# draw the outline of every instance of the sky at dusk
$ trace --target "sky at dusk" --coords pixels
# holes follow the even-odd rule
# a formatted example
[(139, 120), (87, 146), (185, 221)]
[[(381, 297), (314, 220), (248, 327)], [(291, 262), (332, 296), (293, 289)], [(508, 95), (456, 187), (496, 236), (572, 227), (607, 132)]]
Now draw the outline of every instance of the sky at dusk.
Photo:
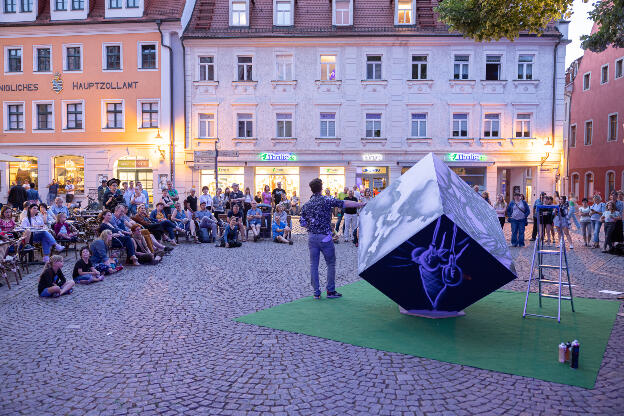
[(593, 1), (591, 0), (587, 3), (585, 3), (581, 0), (574, 0), (573, 7), (573, 14), (571, 18), (571, 22), (569, 28), (569, 39), (573, 42), (567, 46), (566, 55), (566, 69), (573, 60), (583, 55), (583, 50), (580, 46), (580, 36), (590, 33), (594, 22), (589, 19), (588, 12), (593, 9), (592, 5)]

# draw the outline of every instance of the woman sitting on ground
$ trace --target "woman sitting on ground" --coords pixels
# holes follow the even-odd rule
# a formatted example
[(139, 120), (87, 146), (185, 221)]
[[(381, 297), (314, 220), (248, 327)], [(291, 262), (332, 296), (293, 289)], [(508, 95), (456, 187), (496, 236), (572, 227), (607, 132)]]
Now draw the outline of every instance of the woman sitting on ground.
[(97, 271), (98, 271), (102, 274), (112, 274), (123, 269), (121, 265), (117, 266), (115, 261), (108, 256), (108, 249), (111, 245), (112, 241), (112, 231), (107, 229), (101, 232), (99, 237), (91, 243), (90, 249), (92, 253), (91, 257), (91, 261)]
[(22, 228), (29, 229), (32, 233), (32, 242), (41, 243), (43, 255), (43, 261), (47, 263), (50, 259), (50, 254), (53, 247), (59, 252), (65, 249), (63, 246), (58, 244), (52, 235), (47, 229), (47, 226), (44, 224), (43, 219), (39, 214), (39, 210), (36, 204), (31, 204), (27, 210), (27, 214), (21, 224)]
[(80, 249), (80, 259), (76, 263), (74, 267), (72, 276), (75, 283), (86, 284), (102, 281), (104, 278), (102, 273), (96, 269), (91, 261), (91, 250), (86, 246)]
[(59, 255), (53, 255), (47, 262), (41, 275), (40, 276), (38, 284), (38, 292), (40, 297), (58, 297), (65, 294), (71, 294), (73, 290), (74, 280), (66, 281), (62, 271), (63, 263), (63, 257)]
[(286, 238), (285, 239), (285, 234), (287, 226), (286, 223), (282, 222), (280, 216), (277, 211), (274, 216), (274, 220), (272, 226), (272, 233), (273, 241), (277, 243), (283, 243), (292, 245), (294, 243)]
[(104, 211), (100, 214), (102, 221), (99, 228), (99, 232), (106, 230), (110, 230), (112, 233), (112, 248), (125, 248), (129, 264), (137, 266), (139, 265), (138, 259), (135, 254), (135, 246), (130, 236), (130, 232), (119, 229), (113, 224), (111, 222), (112, 215), (110, 211)]
[(70, 223), (66, 222), (66, 214), (62, 212), (58, 214), (56, 223), (53, 226), (53, 231), (56, 238), (60, 240), (67, 240), (72, 242), (77, 241), (78, 232)]
[(141, 264), (150, 264), (154, 265), (159, 263), (162, 258), (164, 251), (160, 251), (152, 252), (149, 246), (142, 233), (139, 225), (133, 225), (131, 228), (132, 238), (136, 246), (136, 254)]

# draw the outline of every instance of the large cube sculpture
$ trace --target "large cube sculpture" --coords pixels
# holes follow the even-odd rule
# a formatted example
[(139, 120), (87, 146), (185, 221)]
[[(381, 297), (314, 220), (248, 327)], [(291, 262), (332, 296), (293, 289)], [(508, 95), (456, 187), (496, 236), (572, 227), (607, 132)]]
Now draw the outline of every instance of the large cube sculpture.
[(441, 160), (430, 153), (371, 201), (360, 213), (359, 232), (359, 275), (407, 311), (440, 313), (459, 311), (516, 278), (515, 268), (495, 211), (486, 201), (460, 178)]

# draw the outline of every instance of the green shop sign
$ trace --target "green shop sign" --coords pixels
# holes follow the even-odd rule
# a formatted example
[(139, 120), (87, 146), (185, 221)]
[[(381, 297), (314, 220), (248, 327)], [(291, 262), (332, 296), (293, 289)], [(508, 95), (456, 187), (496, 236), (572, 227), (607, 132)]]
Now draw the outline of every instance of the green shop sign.
[(258, 156), (261, 161), (277, 161), (281, 162), (290, 161), (297, 161), (297, 155), (292, 152), (265, 152), (258, 155)]
[(448, 153), (446, 156), (446, 160), (452, 162), (457, 162), (468, 161), (475, 162), (473, 161), (481, 162), (487, 160), (487, 156), (483, 154), (471, 153)]

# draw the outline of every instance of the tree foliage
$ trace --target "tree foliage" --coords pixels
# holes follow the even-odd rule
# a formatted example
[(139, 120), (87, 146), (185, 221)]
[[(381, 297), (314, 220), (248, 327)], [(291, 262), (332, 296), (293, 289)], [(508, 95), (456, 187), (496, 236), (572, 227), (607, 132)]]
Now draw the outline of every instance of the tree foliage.
[(624, 0), (610, 0), (608, 1), (597, 1), (594, 5), (594, 9), (589, 13), (590, 19), (597, 23), (599, 28), (595, 33), (588, 35), (581, 36), (581, 45), (583, 49), (588, 49), (594, 52), (599, 52), (603, 51), (610, 45), (616, 48), (624, 48)]
[(443, 0), (436, 9), (442, 21), (447, 24), (450, 28), (478, 41), (489, 41), (504, 38), (512, 40), (519, 37), (521, 31), (527, 31), (532, 33), (541, 34), (549, 22), (569, 15), (569, 10), (573, 0), (515, 0), (511, 1), (493, 0)]

